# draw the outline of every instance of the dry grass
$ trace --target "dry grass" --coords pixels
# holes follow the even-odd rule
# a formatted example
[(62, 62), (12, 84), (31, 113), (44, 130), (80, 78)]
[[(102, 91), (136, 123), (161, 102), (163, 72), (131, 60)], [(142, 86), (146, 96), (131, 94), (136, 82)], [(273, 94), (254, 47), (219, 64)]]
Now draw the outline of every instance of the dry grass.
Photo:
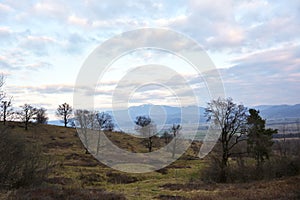
[[(206, 160), (199, 160), (196, 156), (200, 147), (201, 143), (193, 143), (191, 148), (178, 160), (166, 168), (155, 172), (140, 174), (128, 174), (119, 172), (108, 167), (100, 163), (89, 154), (85, 154), (85, 150), (74, 129), (47, 125), (35, 125), (31, 124), (28, 131), (24, 131), (22, 125), (18, 123), (9, 123), (10, 129), (15, 133), (26, 135), (28, 142), (39, 143), (42, 147), (43, 154), (50, 156), (54, 160), (52, 168), (42, 188), (33, 188), (28, 190), (10, 191), (11, 193), (7, 191), (0, 192), (0, 199), (15, 198), (22, 196), (32, 197), (32, 199), (40, 197), (49, 197), (48, 199), (62, 198), (67, 199), (73, 198), (75, 194), (84, 199), (95, 199), (100, 195), (106, 195), (101, 199), (107, 199), (114, 197), (121, 199), (127, 198), (128, 199), (295, 199), (300, 198), (299, 193), (299, 189), (300, 176), (279, 179), (271, 181), (263, 181), (240, 184), (211, 184), (207, 185), (200, 182), (196, 184), (190, 183), (191, 179), (195, 180), (199, 179), (199, 173), (205, 164)], [(140, 139), (121, 133), (112, 133), (108, 132), (107, 135), (114, 143), (123, 148), (135, 152), (147, 152), (147, 148), (145, 147)], [(164, 144), (162, 140), (156, 139), (155, 149)]]

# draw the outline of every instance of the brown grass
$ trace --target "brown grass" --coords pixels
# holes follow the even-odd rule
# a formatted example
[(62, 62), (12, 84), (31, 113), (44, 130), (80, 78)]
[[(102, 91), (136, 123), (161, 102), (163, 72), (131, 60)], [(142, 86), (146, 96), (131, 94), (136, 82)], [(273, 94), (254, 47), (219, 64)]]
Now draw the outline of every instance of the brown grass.
[[(202, 143), (195, 142), (181, 158), (164, 169), (149, 173), (141, 174), (128, 174), (113, 170), (97, 161), (94, 157), (89, 154), (85, 154), (85, 150), (80, 140), (76, 135), (76, 129), (60, 127), (48, 125), (38, 125), (30, 124), (29, 131), (24, 131), (24, 127), (18, 123), (9, 123), (11, 131), (17, 134), (25, 135), (28, 142), (37, 143), (41, 145), (43, 154), (52, 158), (54, 164), (45, 181), (41, 188), (24, 189), (15, 191), (4, 191), (0, 192), (0, 199), (45, 199), (126, 199), (216, 199), (300, 199), (299, 190), (300, 176), (284, 178), (268, 181), (258, 181), (249, 183), (237, 184), (206, 184), (199, 181), (194, 183), (189, 180), (200, 180), (199, 172), (208, 161), (197, 159), (197, 153)], [(122, 148), (127, 149), (133, 152), (147, 152), (147, 147), (145, 147), (141, 139), (121, 133), (111, 132), (106, 132), (107, 136), (116, 144)], [(155, 139), (155, 149), (164, 143), (165, 140)]]

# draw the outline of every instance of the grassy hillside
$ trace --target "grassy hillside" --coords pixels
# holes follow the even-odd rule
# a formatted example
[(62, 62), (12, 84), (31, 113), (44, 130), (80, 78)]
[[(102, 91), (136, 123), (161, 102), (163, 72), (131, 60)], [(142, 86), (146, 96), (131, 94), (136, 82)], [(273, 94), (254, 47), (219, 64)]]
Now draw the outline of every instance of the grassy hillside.
[[(10, 133), (25, 135), (28, 143), (40, 144), (42, 154), (51, 157), (50, 170), (47, 177), (39, 187), (19, 189), (12, 191), (2, 191), (0, 198), (5, 199), (234, 199), (296, 199), (300, 197), (299, 189), (300, 176), (278, 179), (270, 181), (261, 181), (249, 183), (237, 184), (222, 184), (206, 183), (199, 181), (201, 169), (206, 165), (207, 161), (198, 159), (196, 156), (200, 147), (201, 143), (194, 143), (184, 156), (169, 166), (156, 172), (140, 174), (133, 174), (123, 173), (112, 169), (100, 163), (89, 154), (86, 154), (83, 146), (77, 135), (76, 129), (47, 125), (37, 125), (31, 124), (28, 131), (25, 131), (22, 124), (16, 123), (9, 123), (7, 126)], [(131, 150), (133, 152), (146, 152), (147, 150), (141, 139), (130, 136), (125, 134), (113, 132), (108, 132), (107, 135), (113, 142), (123, 148)], [(156, 148), (163, 144), (163, 139), (157, 139), (154, 142)], [(198, 180), (194, 182), (190, 180)]]

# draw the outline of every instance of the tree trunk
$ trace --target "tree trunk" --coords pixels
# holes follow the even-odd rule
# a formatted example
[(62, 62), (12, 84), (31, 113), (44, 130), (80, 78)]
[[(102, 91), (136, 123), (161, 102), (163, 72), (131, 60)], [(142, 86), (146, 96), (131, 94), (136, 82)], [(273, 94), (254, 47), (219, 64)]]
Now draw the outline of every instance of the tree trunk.
[(98, 135), (98, 139), (97, 146), (96, 155), (98, 155), (100, 148), (101, 137), (101, 133), (99, 130)]
[(221, 165), (220, 180), (220, 182), (225, 183), (227, 180), (227, 171), (228, 157), (228, 153), (229, 152), (225, 151), (223, 153)]
[(25, 130), (28, 130), (28, 122), (26, 120), (25, 125)]
[[(172, 157), (173, 159), (175, 157), (176, 145), (177, 140), (178, 139), (174, 138), (174, 142), (173, 146)], [(175, 135), (175, 137), (176, 137), (176, 136)]]
[(149, 137), (149, 144), (148, 149), (149, 147), (149, 152), (153, 151), (152, 150), (152, 137)]
[(67, 119), (65, 114), (64, 117), (64, 127), (67, 127)]
[(4, 105), (3, 110), (3, 122), (4, 126), (6, 123), (6, 109), (7, 109), (6, 105)]

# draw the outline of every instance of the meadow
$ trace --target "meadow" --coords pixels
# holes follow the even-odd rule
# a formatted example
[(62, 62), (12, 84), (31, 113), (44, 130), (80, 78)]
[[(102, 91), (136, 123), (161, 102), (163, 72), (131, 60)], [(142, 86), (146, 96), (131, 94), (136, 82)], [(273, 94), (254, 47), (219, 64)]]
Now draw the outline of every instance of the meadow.
[[(23, 186), (19, 188), (9, 189), (2, 189), (0, 199), (134, 199), (235, 199), (300, 199), (300, 175), (290, 176), (285, 176), (268, 180), (261, 180), (248, 182), (224, 183), (219, 183), (211, 182), (201, 179), (203, 170), (208, 164), (208, 158), (200, 159), (197, 157), (201, 142), (197, 141), (193, 143), (186, 153), (173, 163), (165, 168), (150, 173), (134, 174), (125, 173), (114, 170), (102, 164), (91, 155), (86, 153), (84, 148), (74, 128), (68, 128), (50, 125), (36, 124), (30, 124), (28, 131), (24, 131), (23, 123), (12, 122), (5, 126), (9, 133), (14, 135), (25, 136), (24, 141), (38, 149), (42, 155), (41, 159), (47, 160), (47, 173), (43, 178), (42, 182), (37, 185)], [(113, 132), (106, 132), (106, 134), (116, 145), (134, 152), (143, 152), (147, 151), (141, 139), (123, 133)], [(154, 149), (163, 145), (164, 140), (160, 138), (156, 138), (154, 142)]]

